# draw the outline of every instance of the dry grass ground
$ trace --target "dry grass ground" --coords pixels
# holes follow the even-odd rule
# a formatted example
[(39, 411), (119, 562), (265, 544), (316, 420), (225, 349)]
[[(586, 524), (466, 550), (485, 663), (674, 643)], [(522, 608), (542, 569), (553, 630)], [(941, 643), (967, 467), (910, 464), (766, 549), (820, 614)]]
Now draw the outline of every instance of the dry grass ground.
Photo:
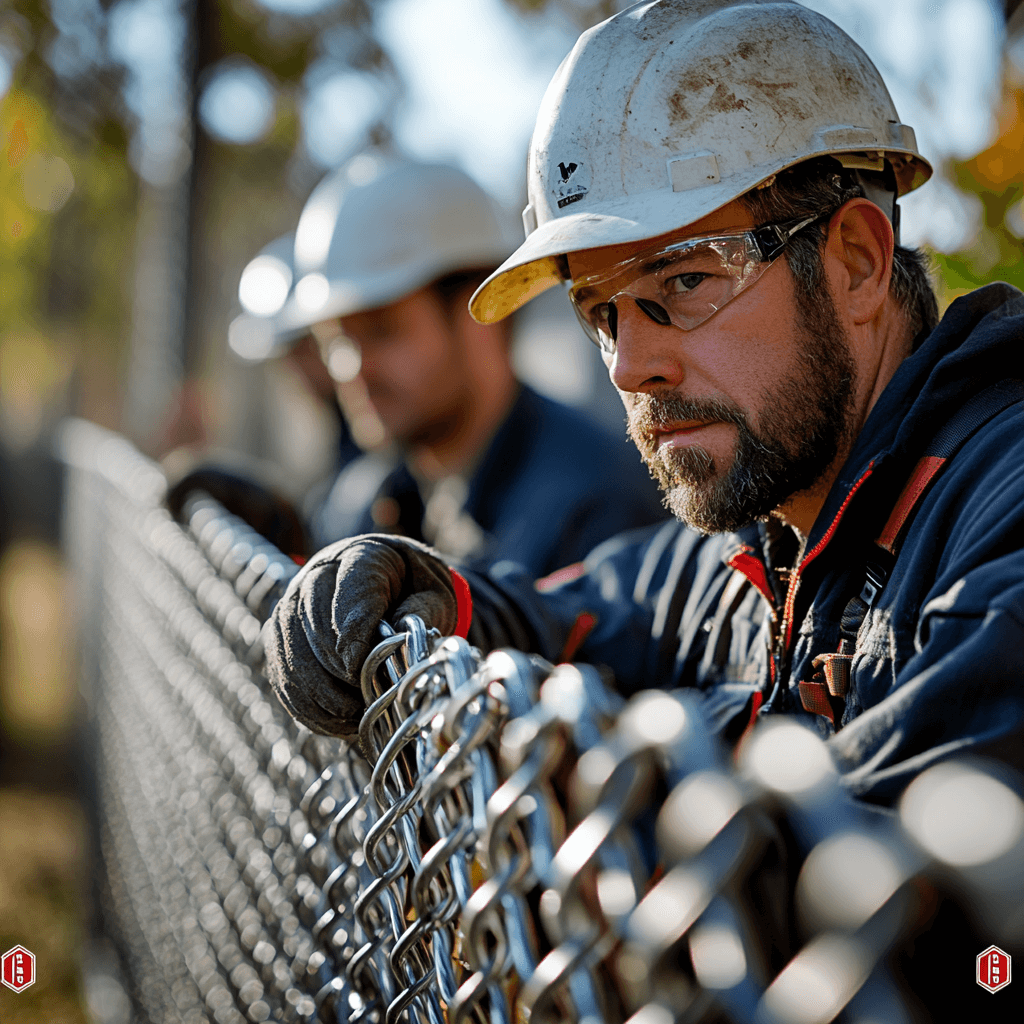
[(73, 671), (73, 617), (67, 599), (65, 572), (55, 548), (38, 542), (20, 542), (8, 548), (0, 564), (0, 739), (6, 778), (0, 779), (0, 954), (19, 943), (36, 955), (36, 982), (18, 994), (0, 985), (0, 1024), (89, 1024), (81, 989), (87, 832), (85, 816), (74, 794), (74, 763), (62, 771), (61, 762), (68, 758), (78, 708)]
[(5, 1024), (87, 1024), (89, 1018), (85, 1012), (80, 989), (80, 961), (82, 945), (81, 893), (86, 834), (84, 818), (78, 804), (71, 798), (21, 789), (0, 789), (0, 953), (19, 943), (36, 955), (36, 983), (19, 993), (0, 986), (0, 1020)]

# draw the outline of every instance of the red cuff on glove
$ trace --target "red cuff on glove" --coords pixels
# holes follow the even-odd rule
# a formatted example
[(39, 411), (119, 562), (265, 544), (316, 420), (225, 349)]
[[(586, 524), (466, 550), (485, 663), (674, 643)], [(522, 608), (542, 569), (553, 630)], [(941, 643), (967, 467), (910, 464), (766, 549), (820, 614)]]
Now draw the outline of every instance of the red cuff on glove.
[(454, 635), (463, 638), (467, 638), (472, 619), (472, 599), (469, 585), (465, 578), (454, 569), (450, 569), (451, 578), (455, 591), (457, 606), (457, 622)]

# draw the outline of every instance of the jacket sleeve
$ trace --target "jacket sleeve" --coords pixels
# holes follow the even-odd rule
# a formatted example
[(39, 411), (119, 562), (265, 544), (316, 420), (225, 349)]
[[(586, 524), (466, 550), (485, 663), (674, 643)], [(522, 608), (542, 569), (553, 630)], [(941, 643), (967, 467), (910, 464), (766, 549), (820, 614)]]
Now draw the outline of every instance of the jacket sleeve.
[(674, 685), (673, 671), (679, 639), (667, 610), (675, 595), (699, 578), (704, 562), (720, 566), (717, 545), (673, 521), (619, 535), (600, 545), (582, 562), (536, 583), (521, 571), (502, 563), (487, 571), (464, 570), (472, 591), (474, 610), (470, 641), (486, 650), (508, 645), (537, 653), (554, 662), (577, 660), (610, 668), (621, 692)]
[(918, 629), (920, 650), (897, 675), (896, 686), (883, 701), (861, 714), (830, 741), (835, 759), (850, 788), (863, 797), (889, 802), (920, 772), (931, 764), (953, 754), (968, 753), (994, 757), (1024, 769), (1024, 670), (1020, 654), (1024, 649), (1024, 552), (1016, 551), (967, 574), (923, 608)]
[[(947, 500), (938, 499), (917, 527), (921, 562), (937, 559), (937, 573), (915, 613), (905, 618), (912, 641), (908, 658), (897, 667), (887, 693), (828, 741), (851, 790), (871, 800), (890, 802), (924, 767), (956, 753), (987, 755), (1022, 769), (1024, 760), (1024, 469), (1021, 462), (1022, 443), (1005, 434), (985, 443), (980, 438), (975, 458), (965, 459), (943, 483)], [(906, 577), (918, 575), (911, 561)], [(910, 535), (903, 552), (912, 546)]]

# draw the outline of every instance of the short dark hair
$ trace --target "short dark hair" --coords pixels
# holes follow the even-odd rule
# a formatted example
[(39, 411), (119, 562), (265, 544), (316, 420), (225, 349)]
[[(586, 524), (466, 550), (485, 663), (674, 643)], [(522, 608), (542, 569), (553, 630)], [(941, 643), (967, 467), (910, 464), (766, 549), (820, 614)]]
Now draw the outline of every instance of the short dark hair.
[[(821, 255), (828, 217), (850, 199), (865, 196), (865, 189), (851, 172), (829, 156), (804, 162), (779, 173), (772, 184), (745, 194), (742, 199), (758, 224), (793, 220), (816, 213), (823, 214), (822, 220), (797, 234), (788, 244), (785, 255), (802, 299), (812, 300), (825, 283)], [(907, 315), (912, 337), (932, 330), (938, 322), (938, 305), (929, 272), (929, 257), (920, 250), (897, 245), (894, 252), (890, 294)]]
[[(434, 280), (429, 287), (436, 297), (439, 307), (449, 323), (453, 322), (459, 304), (465, 305), (470, 295), (494, 272), (495, 267), (478, 267), (454, 271)], [(514, 315), (506, 318), (493, 326), (504, 334), (506, 345), (511, 344)]]
[(455, 305), (467, 290), (476, 290), (490, 275), (495, 268), (478, 268), (460, 269), (449, 273), (433, 281), (430, 286), (437, 296), (445, 310), (450, 313), (454, 310)]

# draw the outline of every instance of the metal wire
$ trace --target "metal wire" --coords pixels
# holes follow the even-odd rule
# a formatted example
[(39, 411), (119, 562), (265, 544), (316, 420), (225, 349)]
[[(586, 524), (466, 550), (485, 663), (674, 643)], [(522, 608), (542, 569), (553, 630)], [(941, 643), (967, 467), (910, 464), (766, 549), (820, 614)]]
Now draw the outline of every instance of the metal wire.
[(647, 692), (626, 702), (593, 666), (552, 665), (517, 651), (481, 654), (459, 638), (443, 638), (413, 617), (382, 630), (360, 678), (366, 707), (358, 747), (312, 734), (286, 716), (263, 677), (260, 628), (298, 566), (209, 499), (192, 498), (183, 529), (160, 507), (164, 483), (158, 469), (115, 436), (78, 422), (64, 432), (68, 475), (65, 536), (83, 594), (82, 671), (96, 734), (103, 925), (125, 962), (137, 1019), (150, 1022), (336, 1021), (396, 1023), (732, 1021), (738, 1024), (829, 1021), (845, 1009), (853, 1019), (912, 1019), (885, 960), (920, 915), (922, 886), (972, 902), (993, 940), (1019, 949), (1024, 927), (1013, 909), (1024, 879), (1024, 805), (1009, 782), (976, 765), (940, 764), (914, 782), (895, 816), (871, 815), (843, 793), (824, 745), (797, 723), (757, 729), (732, 761), (709, 732), (694, 694)]

